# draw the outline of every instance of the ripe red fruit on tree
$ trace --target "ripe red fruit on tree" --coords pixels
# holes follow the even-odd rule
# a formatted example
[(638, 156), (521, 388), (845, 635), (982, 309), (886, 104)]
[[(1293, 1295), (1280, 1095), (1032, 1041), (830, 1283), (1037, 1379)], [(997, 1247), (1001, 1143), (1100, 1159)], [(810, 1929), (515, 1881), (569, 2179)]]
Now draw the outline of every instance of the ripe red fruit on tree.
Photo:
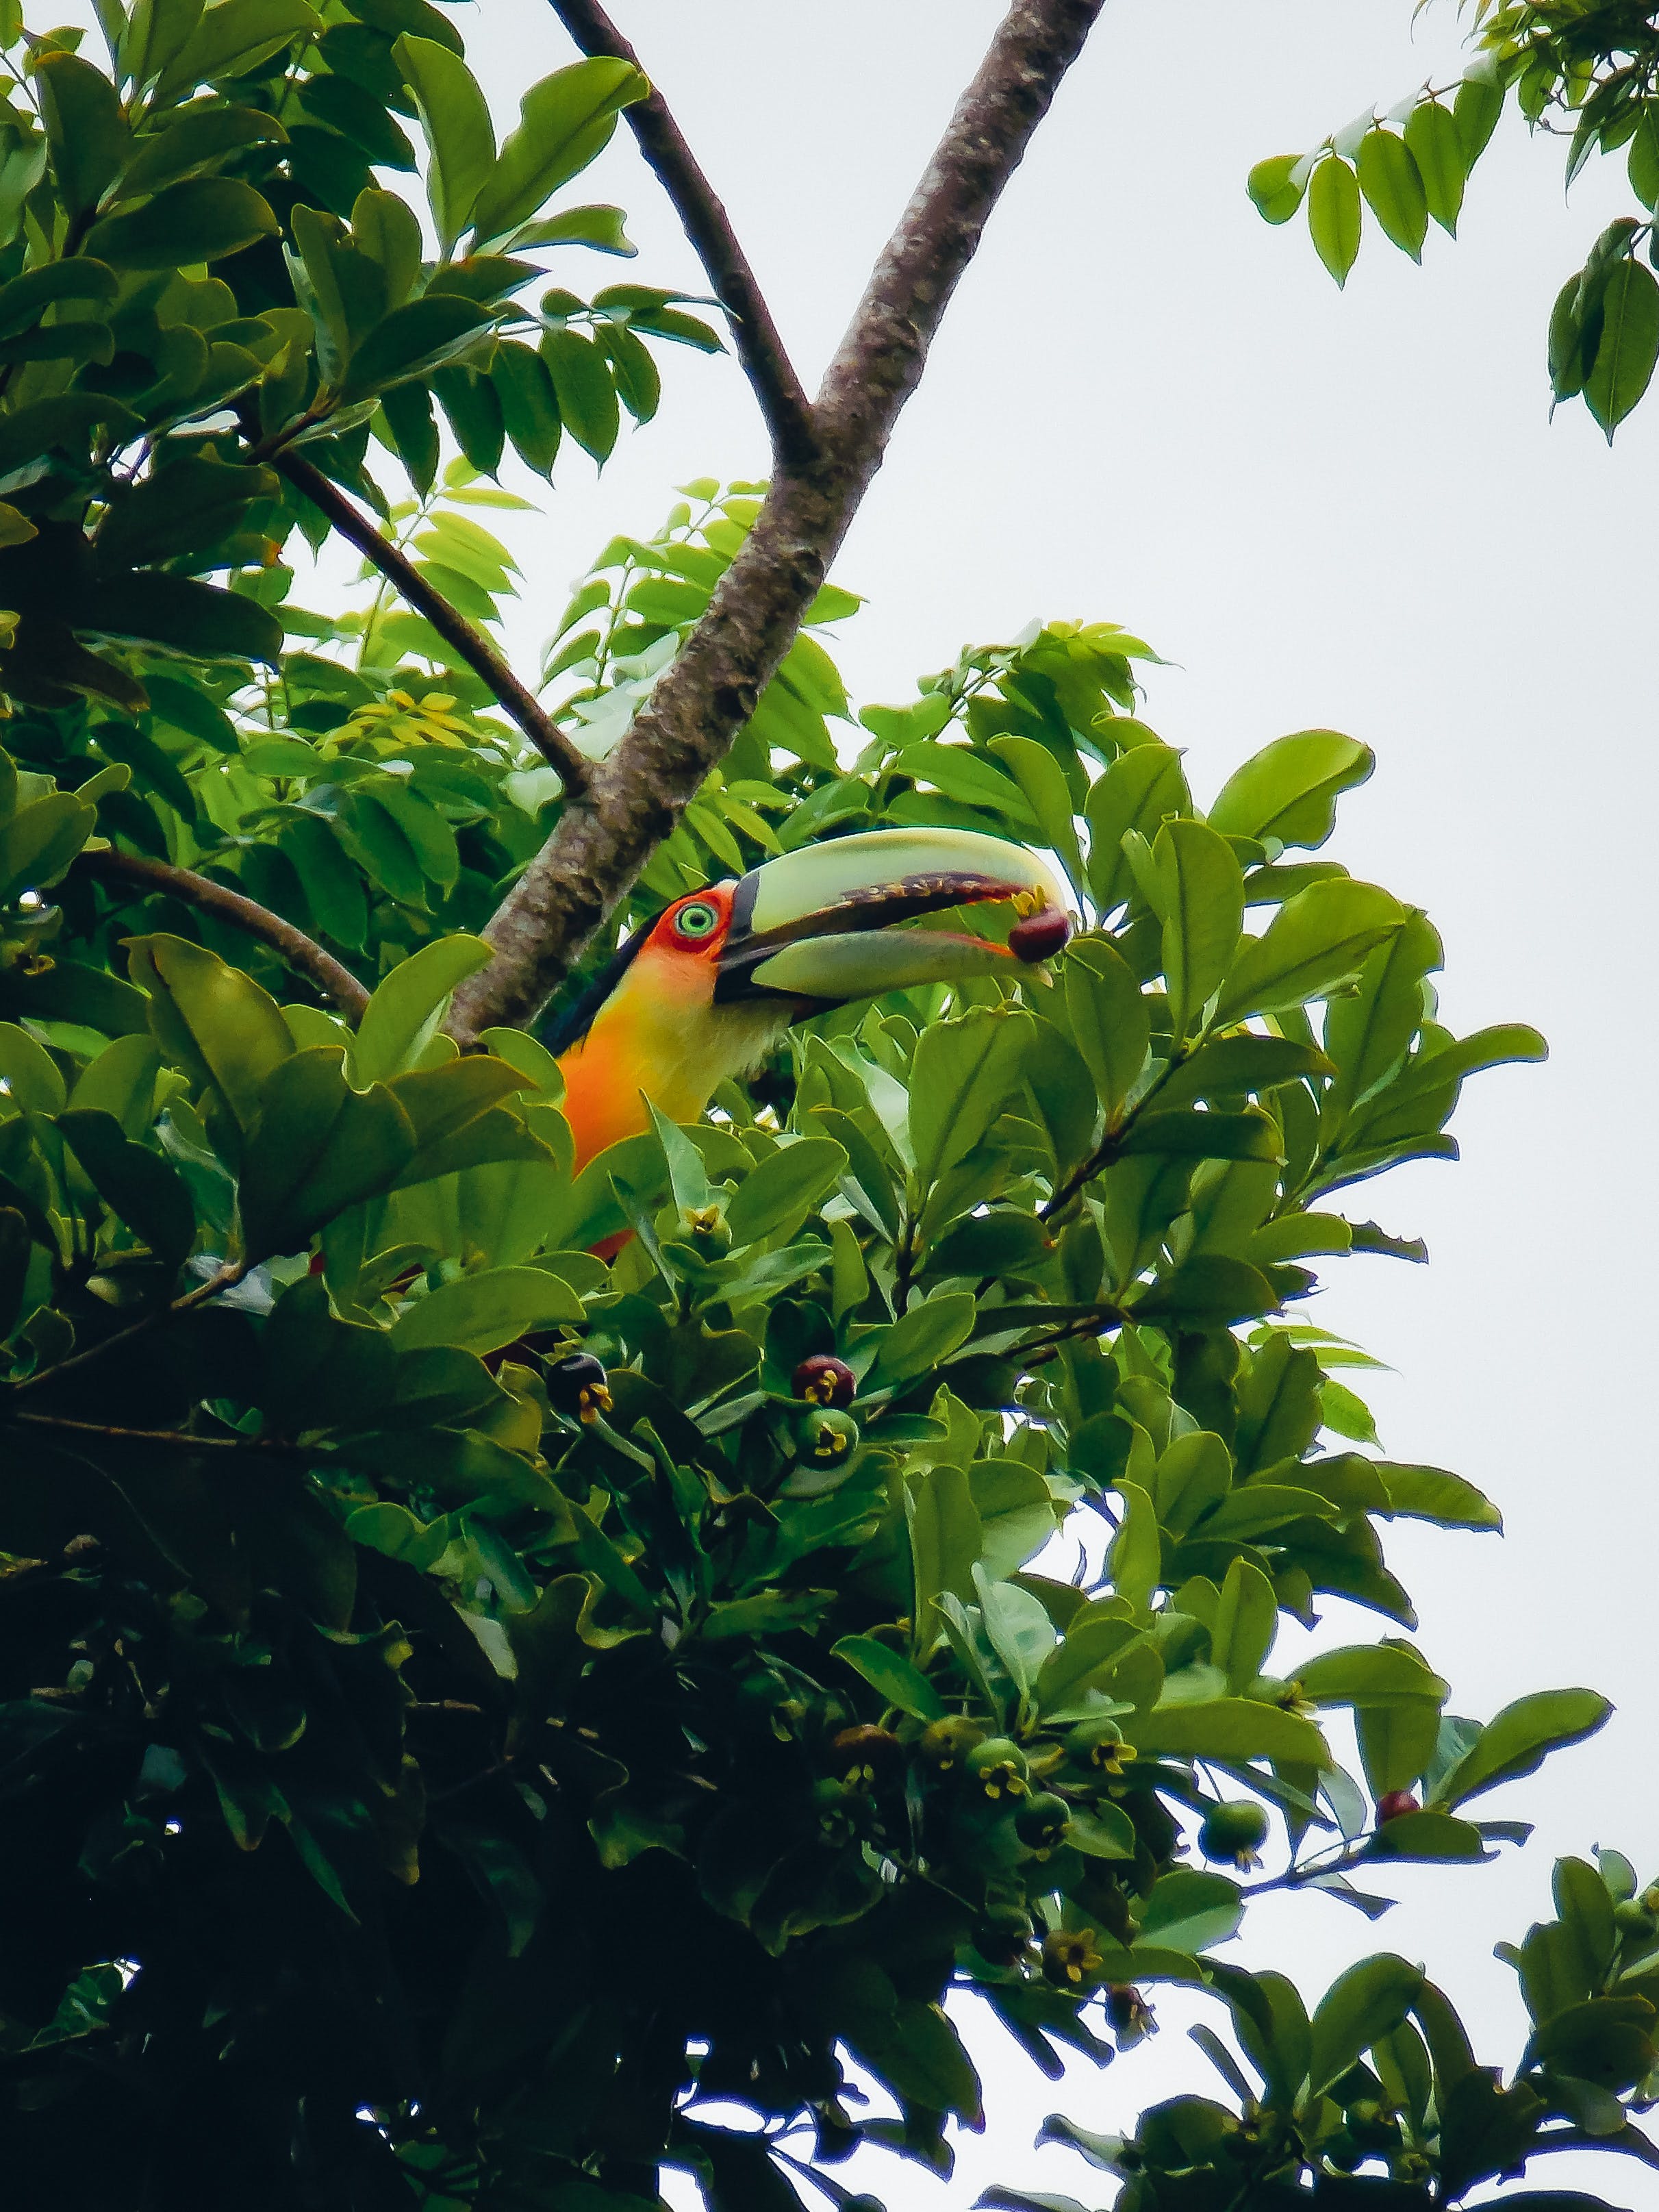
[(1379, 1826), (1399, 1817), (1421, 1811), (1419, 1800), (1409, 1790), (1400, 1790), (1385, 1793), (1377, 1800), (1376, 1811)]

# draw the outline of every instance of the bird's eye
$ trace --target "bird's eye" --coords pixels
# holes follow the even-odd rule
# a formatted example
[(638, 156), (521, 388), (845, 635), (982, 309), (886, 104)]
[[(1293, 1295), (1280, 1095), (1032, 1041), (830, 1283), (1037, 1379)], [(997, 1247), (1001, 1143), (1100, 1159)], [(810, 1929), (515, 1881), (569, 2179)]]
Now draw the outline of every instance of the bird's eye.
[(700, 901), (690, 902), (681, 908), (675, 919), (674, 927), (676, 934), (683, 939), (696, 940), (705, 939), (717, 927), (719, 920), (717, 910), (710, 904)]

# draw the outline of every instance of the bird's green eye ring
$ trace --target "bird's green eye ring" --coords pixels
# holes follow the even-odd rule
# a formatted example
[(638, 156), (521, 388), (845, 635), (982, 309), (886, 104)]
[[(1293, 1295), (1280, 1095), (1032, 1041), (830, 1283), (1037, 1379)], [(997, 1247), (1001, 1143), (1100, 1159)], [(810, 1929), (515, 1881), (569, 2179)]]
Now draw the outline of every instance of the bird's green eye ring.
[(717, 927), (719, 918), (716, 909), (706, 902), (694, 901), (683, 907), (675, 918), (674, 927), (676, 934), (684, 939), (696, 940), (705, 939)]

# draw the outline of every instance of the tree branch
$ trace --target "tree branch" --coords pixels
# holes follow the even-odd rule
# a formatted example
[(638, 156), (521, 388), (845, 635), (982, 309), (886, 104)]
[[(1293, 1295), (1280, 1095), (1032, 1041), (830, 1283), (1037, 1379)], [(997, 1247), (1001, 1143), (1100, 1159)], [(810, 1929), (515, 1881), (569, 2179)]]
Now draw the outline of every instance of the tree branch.
[(268, 944), (290, 968), (307, 979), (353, 1021), (360, 1018), (370, 996), (363, 984), (342, 963), (295, 926), (252, 899), (189, 869), (112, 848), (82, 853), (75, 864), (76, 870), (101, 882), (169, 894)]
[(147, 1430), (39, 1413), (9, 1411), (0, 1399), (0, 1425), (14, 1425), (94, 1438), (106, 1442), (132, 1442), (190, 1450), (226, 1451), (314, 1461), (320, 1455), (298, 1445), (258, 1437), (228, 1436), (195, 1436), (185, 1431)]
[(979, 245), (987, 221), (1099, 12), (1103, 0), (1014, 0), (874, 271), (853, 323), (828, 371), (813, 413), (821, 444), (815, 459), (780, 471), (749, 538), (621, 745), (592, 775), (586, 806), (569, 810), (486, 928), (496, 957), (456, 993), (450, 1030), (465, 1044), (491, 1023), (532, 1021), (748, 719), (791, 643), (881, 462), (896, 419), (919, 380), (949, 300)]
[(252, 1261), (227, 1262), (191, 1291), (166, 1304), (155, 1307), (135, 1322), (68, 1358), (6, 1387), (0, 1394), (0, 1419), (18, 1419), (10, 1410), (19, 1396), (52, 1383), (103, 1358), (111, 1351), (155, 1329), (167, 1322), (186, 1315), (239, 1285), (252, 1270)]
[(417, 568), (321, 471), (293, 450), (279, 449), (267, 455), (268, 463), (317, 507), (342, 536), (358, 549), (489, 689), (501, 707), (560, 776), (568, 799), (582, 798), (592, 777), (591, 765), (556, 726), (497, 648), (421, 575)]
[[(660, 181), (708, 274), (713, 291), (732, 318), (735, 347), (766, 422), (778, 467), (809, 462), (819, 444), (812, 411), (753, 272), (732, 228), (726, 210), (702, 169), (661, 94), (653, 89), (645, 100), (631, 104), (624, 112), (646, 161)], [(589, 58), (614, 58), (641, 69), (637, 53), (596, 0), (550, 0), (556, 13), (580, 51)]]

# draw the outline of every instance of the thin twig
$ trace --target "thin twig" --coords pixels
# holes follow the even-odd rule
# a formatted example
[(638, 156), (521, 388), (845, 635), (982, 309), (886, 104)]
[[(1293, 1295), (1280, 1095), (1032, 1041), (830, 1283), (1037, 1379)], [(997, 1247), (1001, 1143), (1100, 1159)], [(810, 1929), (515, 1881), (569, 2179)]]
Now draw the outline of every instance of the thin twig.
[(101, 882), (168, 894), (268, 944), (290, 968), (304, 976), (353, 1021), (360, 1018), (368, 1001), (368, 990), (348, 969), (294, 924), (250, 898), (187, 868), (111, 848), (83, 852), (75, 864), (78, 871)]
[(450, 1031), (465, 1046), (490, 1024), (532, 1021), (747, 721), (797, 634), (881, 462), (898, 416), (917, 384), (951, 296), (977, 249), (990, 215), (1098, 15), (1104, 0), (1014, 0), (878, 263), (812, 409), (819, 449), (812, 459), (781, 468), (748, 538), (619, 746), (592, 775), (585, 807), (569, 809), (486, 927), (495, 958), (455, 994)]
[[(177, 1431), (149, 1430), (25, 1411), (9, 1412), (0, 1398), (0, 1425), (10, 1424), (82, 1435), (106, 1441), (143, 1443), (189, 1450), (204, 1449), (312, 1459), (318, 1455), (301, 1446), (261, 1437), (200, 1436)], [(63, 1370), (55, 1369), (46, 1371), (53, 1375)]]
[[(750, 264), (733, 231), (727, 212), (696, 158), (660, 93), (653, 88), (644, 100), (630, 104), (624, 112), (646, 161), (659, 179), (708, 275), (713, 292), (730, 315), (737, 354), (763, 410), (777, 464), (783, 467), (812, 459), (819, 445), (811, 409)], [(580, 51), (588, 57), (615, 58), (641, 69), (636, 52), (596, 0), (551, 0), (554, 10)]]
[(15, 1419), (7, 1410), (18, 1396), (81, 1370), (102, 1358), (114, 1348), (129, 1343), (169, 1321), (184, 1316), (241, 1283), (254, 1263), (243, 1261), (228, 1263), (190, 1292), (164, 1306), (155, 1309), (137, 1322), (64, 1360), (13, 1383), (0, 1395), (0, 1417)]
[(489, 688), (501, 707), (560, 776), (568, 799), (582, 798), (592, 777), (591, 765), (556, 726), (497, 648), (422, 577), (415, 565), (321, 471), (295, 451), (284, 448), (266, 455), (270, 464), (325, 514), (329, 522), (377, 568)]

